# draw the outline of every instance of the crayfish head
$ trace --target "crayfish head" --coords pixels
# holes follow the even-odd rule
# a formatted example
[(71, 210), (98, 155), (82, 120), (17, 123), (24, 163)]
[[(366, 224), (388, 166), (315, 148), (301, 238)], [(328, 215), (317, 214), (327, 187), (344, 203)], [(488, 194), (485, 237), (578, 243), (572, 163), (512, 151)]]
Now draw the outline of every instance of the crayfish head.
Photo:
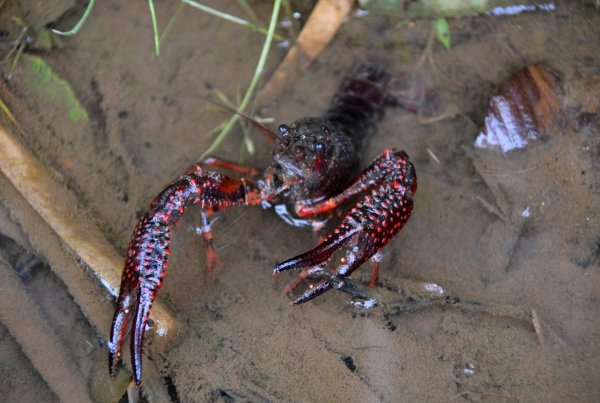
[(327, 170), (334, 150), (331, 133), (326, 121), (320, 118), (305, 118), (295, 122), (290, 126), (283, 124), (278, 127), (279, 135), (277, 139), (271, 161), (265, 172), (265, 177), (263, 189), (263, 196), (271, 199), (280, 195), (295, 200), (314, 196), (314, 192), (319, 189)]

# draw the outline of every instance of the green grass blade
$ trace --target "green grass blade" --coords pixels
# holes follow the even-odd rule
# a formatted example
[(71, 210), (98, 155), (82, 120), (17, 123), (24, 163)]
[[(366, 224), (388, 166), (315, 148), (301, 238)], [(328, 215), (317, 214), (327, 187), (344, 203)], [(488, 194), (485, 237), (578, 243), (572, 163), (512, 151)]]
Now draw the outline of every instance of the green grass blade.
[(155, 52), (157, 57), (160, 56), (160, 37), (158, 31), (158, 26), (154, 7), (153, 0), (148, 0), (148, 3), (152, 22), (154, 37), (155, 48)]
[(58, 35), (65, 36), (71, 36), (77, 34), (81, 29), (87, 20), (90, 14), (96, 0), (90, 0), (81, 18), (71, 30), (63, 32), (55, 29), (51, 29), (51, 32)]
[[(269, 36), (268, 30), (263, 29), (265, 28), (258, 27), (250, 22), (241, 18), (225, 13), (192, 0), (180, 0), (184, 3), (192, 7), (200, 10), (207, 13), (221, 18), (226, 20), (246, 27), (266, 35)], [(282, 40), (286, 39), (274, 33), (270, 34), (273, 39)]]
[[(249, 86), (243, 99), (239, 106), (238, 110), (243, 114), (253, 95), (259, 80), (263, 72), (267, 57), (268, 56), (279, 14), (281, 4), (281, 0), (275, 0), (265, 41), (253, 76)], [(235, 114), (230, 119), (222, 131), (204, 153), (200, 156), (199, 160), (203, 160), (208, 155), (218, 148), (234, 126), (238, 121), (241, 115)]]

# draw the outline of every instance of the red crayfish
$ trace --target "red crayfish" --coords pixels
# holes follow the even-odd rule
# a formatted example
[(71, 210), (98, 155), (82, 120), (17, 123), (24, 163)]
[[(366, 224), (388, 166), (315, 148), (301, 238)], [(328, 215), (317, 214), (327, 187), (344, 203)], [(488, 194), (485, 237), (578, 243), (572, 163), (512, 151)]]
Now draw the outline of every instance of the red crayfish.
[[(329, 109), (323, 117), (300, 119), (289, 126), (281, 124), (273, 135), (274, 149), (270, 163), (260, 175), (257, 169), (214, 158), (196, 164), (162, 191), (152, 202), (149, 209), (138, 221), (129, 244), (108, 345), (110, 373), (115, 373), (127, 327), (131, 321), (131, 355), (134, 380), (139, 386), (142, 376), (142, 349), (144, 332), (153, 301), (161, 287), (168, 261), (171, 226), (176, 224), (188, 204), (199, 204), (202, 211), (202, 234), (208, 270), (212, 270), (218, 260), (212, 244), (212, 235), (209, 214), (234, 205), (268, 205), (279, 200), (292, 201), (297, 217), (314, 217), (330, 211), (353, 196), (366, 193), (350, 210), (336, 229), (321, 243), (312, 250), (278, 264), (273, 271), (274, 275), (286, 270), (303, 269), (304, 275), (321, 281), (291, 303), (302, 304), (333, 288), (348, 291), (343, 280), (371, 257), (374, 264), (371, 286), (375, 284), (379, 259), (377, 254), (398, 232), (410, 217), (416, 186), (416, 175), (414, 167), (405, 151), (386, 149), (357, 175), (361, 155), (387, 105), (400, 103), (386, 91), (392, 79), (386, 68), (375, 64), (362, 64), (355, 67), (344, 80)], [(326, 272), (323, 268), (338, 249), (343, 255), (335, 273)], [(222, 168), (239, 174), (243, 178), (237, 179), (204, 168), (208, 166)]]

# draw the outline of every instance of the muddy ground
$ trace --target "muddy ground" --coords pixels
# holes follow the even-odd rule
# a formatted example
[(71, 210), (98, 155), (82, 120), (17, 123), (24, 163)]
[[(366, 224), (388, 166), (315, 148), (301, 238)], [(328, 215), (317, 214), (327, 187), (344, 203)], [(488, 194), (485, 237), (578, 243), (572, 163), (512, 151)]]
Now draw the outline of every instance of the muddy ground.
[[(378, 288), (370, 291), (381, 306), (368, 310), (352, 306), (348, 295), (333, 291), (302, 307), (290, 307), (282, 290), (293, 275), (270, 276), (274, 264), (311, 248), (318, 239), (310, 230), (289, 227), (270, 210), (237, 207), (220, 213), (214, 226), (216, 247), (223, 264), (208, 276), (197, 230), (201, 211), (191, 207), (175, 229), (169, 274), (158, 298), (172, 311), (180, 324), (179, 334), (167, 348), (155, 348), (150, 339), (145, 360), (144, 386), (181, 401), (544, 401), (597, 401), (600, 397), (600, 326), (598, 322), (600, 277), (600, 104), (597, 93), (600, 88), (600, 12), (583, 2), (558, 1), (555, 11), (528, 13), (507, 17), (478, 16), (450, 20), (452, 47), (449, 51), (436, 42), (429, 57), (423, 58), (431, 24), (425, 20), (409, 23), (385, 16), (350, 17), (325, 52), (278, 100), (259, 113), (280, 123), (324, 112), (346, 69), (359, 59), (386, 59), (396, 71), (417, 71), (442, 99), (436, 117), (446, 111), (459, 111), (451, 117), (432, 121), (399, 109), (389, 109), (364, 155), (366, 162), (388, 146), (406, 150), (414, 161), (419, 179), (414, 213), (403, 231), (385, 248)], [(204, 101), (214, 87), (234, 98), (250, 81), (264, 37), (193, 9), (179, 13), (158, 57), (154, 57), (150, 17), (145, 2), (99, 1), (81, 33), (64, 41), (60, 49), (38, 53), (72, 88), (88, 116), (87, 121), (70, 119), (56, 103), (41, 98), (28, 86), (19, 63), (3, 86), (23, 133), (19, 136), (86, 206), (92, 225), (97, 225), (123, 255), (136, 219), (165, 185), (192, 164), (213, 139), (207, 134), (228, 115)], [(14, 223), (10, 203), (2, 196), (0, 245), (4, 260), (18, 270), (27, 291), (45, 310), (48, 320), (65, 343), (82, 374), (91, 379), (106, 368), (105, 345), (110, 319), (98, 330), (90, 326), (47, 265), (44, 254), (29, 243), (34, 228)], [(511, 73), (531, 63), (543, 63), (560, 77), (558, 90), (565, 117), (543, 140), (510, 154), (473, 148), (490, 97)], [(12, 401), (51, 401), (54, 395), (19, 348), (19, 342), (0, 324), (0, 394)], [(459, 300), (490, 304), (471, 309), (435, 304), (421, 309), (399, 306), (405, 284), (433, 281)], [(257, 152), (250, 156), (244, 149), (242, 132), (237, 130), (218, 151), (218, 156), (264, 167), (271, 151), (259, 131), (250, 131)], [(178, 7), (177, 2), (155, 1), (160, 26), (164, 27)], [(113, 303), (98, 285), (95, 294), (101, 303), (97, 314), (109, 318)], [(267, 78), (284, 56), (286, 48), (275, 48), (268, 59)], [(251, 2), (261, 20), (267, 22), (271, 5)], [(81, 5), (57, 23), (68, 27), (82, 11)], [(363, 266), (353, 278), (366, 284), (371, 268)], [(235, 3), (217, 6), (239, 16), (243, 14)], [(492, 304), (512, 307), (512, 315), (503, 315)], [(3, 193), (10, 192), (10, 184), (2, 179)]]

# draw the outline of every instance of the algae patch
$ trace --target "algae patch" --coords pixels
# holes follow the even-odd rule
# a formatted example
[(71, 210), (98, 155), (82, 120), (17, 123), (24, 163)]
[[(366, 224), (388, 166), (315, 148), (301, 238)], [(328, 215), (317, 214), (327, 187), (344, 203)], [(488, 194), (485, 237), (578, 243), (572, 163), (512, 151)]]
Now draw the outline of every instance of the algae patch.
[(45, 61), (40, 57), (29, 55), (24, 55), (23, 59), (24, 73), (24, 83), (28, 89), (42, 97), (56, 106), (65, 109), (69, 120), (74, 123), (83, 122), (88, 122), (88, 115), (86, 110), (81, 105), (69, 83), (57, 75)]

